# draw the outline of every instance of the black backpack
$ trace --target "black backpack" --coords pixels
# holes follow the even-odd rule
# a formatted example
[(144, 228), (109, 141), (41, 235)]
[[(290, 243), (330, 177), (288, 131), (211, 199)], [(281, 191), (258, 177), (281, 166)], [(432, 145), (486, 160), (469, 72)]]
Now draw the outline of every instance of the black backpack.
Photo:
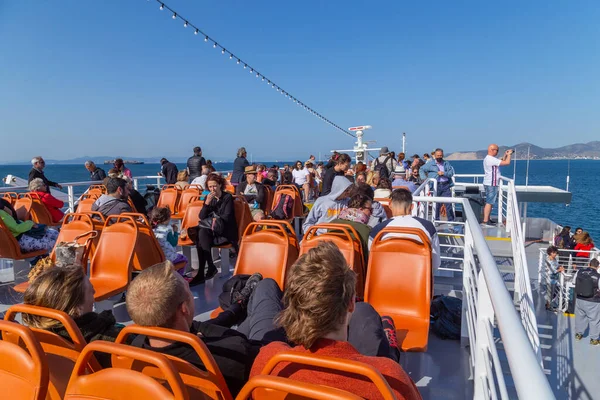
[(577, 273), (575, 288), (576, 295), (585, 298), (590, 298), (595, 296), (598, 285), (597, 279), (594, 279), (593, 273), (584, 273), (584, 270)]
[(378, 173), (379, 173), (380, 178), (386, 178), (386, 179), (390, 177), (390, 172), (386, 165), (387, 161), (391, 158), (388, 155), (381, 164), (378, 157), (375, 161), (374, 171)]
[(291, 219), (292, 212), (294, 203), (291, 195), (285, 194), (281, 194), (279, 198), (278, 202), (275, 208), (271, 211), (270, 216), (272, 219), (279, 220), (287, 220)]
[(434, 297), (431, 306), (430, 316), (431, 320), (431, 328), (434, 334), (443, 339), (459, 340), (461, 332), (461, 324), (462, 300), (454, 297), (439, 295)]
[(232, 302), (233, 294), (242, 290), (245, 286), (250, 275), (246, 274), (239, 274), (233, 276), (226, 281), (223, 285), (222, 292), (219, 296), (219, 304), (222, 309), (225, 310), (231, 306)]

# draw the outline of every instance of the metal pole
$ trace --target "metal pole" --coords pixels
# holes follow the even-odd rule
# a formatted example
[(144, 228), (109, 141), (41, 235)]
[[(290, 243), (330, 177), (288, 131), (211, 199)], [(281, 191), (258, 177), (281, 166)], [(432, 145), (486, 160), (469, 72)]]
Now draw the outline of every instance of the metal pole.
[(402, 152), (405, 153), (406, 137), (406, 133), (403, 132), (402, 145)]
[(568, 161), (568, 169), (566, 181), (566, 191), (569, 191), (570, 175), (570, 158)]
[(514, 161), (514, 167), (513, 176), (513, 180), (515, 183), (516, 186), (516, 172), (517, 156), (517, 152), (515, 147), (515, 151), (514, 156), (515, 154)]
[(526, 176), (526, 186), (528, 186), (528, 180), (529, 170), (530, 152), (530, 145), (528, 148), (527, 159)]

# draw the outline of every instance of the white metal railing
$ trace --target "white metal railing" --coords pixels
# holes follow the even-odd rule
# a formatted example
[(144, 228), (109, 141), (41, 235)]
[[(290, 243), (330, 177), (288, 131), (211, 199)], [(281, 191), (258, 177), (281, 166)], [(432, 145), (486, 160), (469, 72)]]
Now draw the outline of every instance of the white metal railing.
[[(486, 242), (477, 219), (467, 199), (415, 196), (413, 201), (428, 203), (461, 204), (465, 216), (463, 270), (463, 319), (470, 346), (470, 364), (473, 371), (474, 399), (509, 399), (504, 376), (504, 372), (509, 372), (514, 383), (519, 399), (555, 399), (545, 375), (539, 356), (539, 338), (537, 348), (530, 338), (533, 333), (537, 338), (537, 326), (532, 333), (531, 326), (532, 320), (525, 320), (518, 314), (491, 252)], [(510, 370), (503, 371), (496, 345), (501, 340), (503, 344)], [(495, 332), (498, 327), (499, 337)]]

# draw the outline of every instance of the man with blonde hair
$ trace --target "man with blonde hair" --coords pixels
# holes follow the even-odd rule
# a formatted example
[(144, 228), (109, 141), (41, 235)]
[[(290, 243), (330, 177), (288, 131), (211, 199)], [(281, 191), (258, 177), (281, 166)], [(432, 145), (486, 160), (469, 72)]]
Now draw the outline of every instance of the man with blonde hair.
[[(251, 376), (259, 375), (270, 359), (278, 353), (287, 351), (313, 354), (357, 361), (370, 365), (377, 369), (387, 381), (398, 399), (417, 400), (421, 397), (414, 383), (398, 363), (399, 354), (393, 351), (390, 342), (395, 340), (395, 329), (392, 325), (384, 330), (383, 323), (389, 324), (387, 316), (384, 322), (370, 304), (355, 302), (356, 273), (350, 269), (338, 248), (332, 242), (324, 241), (300, 257), (288, 272), (284, 297), (284, 309), (275, 321), (285, 329), (290, 341), (298, 346), (292, 347), (285, 343), (273, 342), (262, 348), (253, 365)], [(333, 375), (318, 368), (294, 365), (284, 362), (275, 367), (272, 374), (304, 382), (329, 386), (348, 391), (366, 399), (381, 398), (380, 392), (375, 385), (350, 373), (339, 372)]]

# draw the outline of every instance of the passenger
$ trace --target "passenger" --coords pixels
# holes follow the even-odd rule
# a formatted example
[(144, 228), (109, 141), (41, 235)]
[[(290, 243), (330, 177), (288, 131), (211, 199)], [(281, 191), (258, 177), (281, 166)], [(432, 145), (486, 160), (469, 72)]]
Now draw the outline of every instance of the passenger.
[[(348, 207), (341, 211), (338, 217), (330, 222), (334, 223), (350, 225), (355, 229), (359, 236), (357, 239), (360, 241), (364, 256), (365, 256), (365, 262), (368, 262), (368, 241), (371, 228), (368, 224), (371, 218), (373, 211), (373, 199), (363, 193), (357, 191), (349, 198)], [(368, 185), (364, 185), (370, 189)]]
[(362, 172), (366, 172), (367, 168), (365, 164), (362, 162), (358, 162), (355, 166), (354, 170), (355, 174), (361, 173)]
[(294, 179), (294, 183), (297, 187), (303, 191), (303, 197), (305, 202), (309, 201), (310, 195), (310, 173), (307, 167), (303, 165), (301, 161), (297, 161), (295, 164), (294, 169), (292, 173)]
[(132, 180), (126, 177), (122, 178), (127, 182), (128, 198), (131, 202), (135, 208), (135, 212), (147, 215), (147, 200), (134, 188)]
[(261, 164), (259, 164), (255, 166), (256, 172), (256, 182), (262, 183), (262, 181), (265, 177), (266, 172), (265, 171), (265, 166)]
[(42, 180), (46, 186), (47, 192), (50, 193), (50, 186), (55, 187), (59, 189), (63, 189), (61, 185), (55, 182), (48, 180), (45, 175), (43, 171), (45, 167), (45, 161), (41, 156), (37, 156), (31, 160), (32, 168), (30, 172), (29, 171), (28, 184), (34, 179), (37, 178), (43, 179)]
[[(383, 328), (382, 319), (369, 303), (355, 303), (356, 275), (348, 266), (341, 252), (330, 242), (324, 241), (300, 257), (288, 272), (284, 297), (284, 309), (276, 319), (276, 323), (284, 328), (290, 341), (297, 345), (292, 347), (282, 342), (272, 342), (261, 349), (252, 367), (251, 376), (259, 375), (270, 359), (281, 352), (296, 352), (356, 361), (368, 364), (378, 370), (388, 382), (397, 399), (417, 400), (421, 397), (414, 383), (398, 363), (399, 352), (389, 344), (395, 342), (395, 329), (391, 323), (388, 328)], [(271, 374), (304, 382), (332, 387), (347, 391), (366, 399), (378, 399), (382, 397), (376, 385), (352, 373), (324, 371), (320, 368), (283, 362), (278, 364)]]
[(5, 225), (15, 238), (19, 244), (22, 253), (26, 253), (43, 250), (50, 252), (54, 248), (58, 235), (58, 231), (48, 228), (43, 225), (39, 225), (30, 220), (20, 222), (13, 207), (2, 198), (0, 204), (0, 217)]
[(112, 215), (118, 215), (125, 212), (132, 212), (132, 210), (126, 199), (129, 197), (129, 191), (128, 184), (126, 180), (118, 178), (109, 178), (106, 185), (107, 190), (107, 194), (103, 194), (96, 200), (92, 206), (92, 211), (100, 212), (105, 217)]
[(375, 198), (380, 199), (387, 199), (391, 196), (392, 190), (392, 184), (390, 180), (386, 178), (381, 178), (383, 179), (380, 179), (374, 193)]
[(175, 185), (181, 189), (181, 190), (185, 190), (189, 185), (189, 176), (187, 170), (188, 169), (185, 169), (178, 172), (176, 181)]
[(106, 172), (101, 168), (97, 167), (93, 161), (89, 160), (85, 162), (85, 164), (86, 169), (90, 172), (90, 180), (93, 181), (101, 181), (105, 179), (106, 177)]
[(193, 149), (194, 155), (188, 159), (186, 164), (190, 182), (197, 178), (201, 175), (202, 167), (207, 164), (207, 163), (202, 155), (202, 149), (198, 146)]
[(275, 188), (277, 184), (277, 177), (278, 173), (277, 169), (270, 168), (267, 173), (267, 177), (263, 180), (262, 184), (266, 186), (270, 186), (271, 188), (276, 189)]
[(289, 171), (284, 171), (282, 174), (282, 184), (285, 185), (293, 185), (294, 183), (294, 179), (291, 170), (287, 170)]
[(573, 241), (570, 234), (571, 228), (570, 226), (566, 226), (562, 228), (559, 234), (555, 236), (554, 241), (554, 245), (559, 249), (572, 249), (574, 246)]
[(201, 176), (197, 177), (191, 181), (192, 186), (193, 185), (201, 185), (204, 190), (206, 185), (206, 180), (208, 176), (210, 173), (210, 169), (208, 165), (203, 165), (201, 171)]
[(411, 170), (411, 175), (410, 175), (408, 180), (418, 186), (419, 185), (421, 185), (423, 181), (421, 178), (420, 168), (418, 167), (412, 167)]
[(380, 178), (386, 178), (393, 179), (394, 170), (396, 169), (397, 163), (387, 147), (385, 146), (380, 149), (380, 156), (371, 163), (371, 170), (376, 172), (380, 172), (384, 165), (389, 176), (381, 176), (381, 173), (379, 173)]
[[(273, 318), (281, 309), (278, 305), (281, 293), (273, 279), (266, 279), (257, 283), (254, 292), (245, 292), (245, 297), (237, 296), (237, 302), (216, 318), (205, 322), (195, 321), (194, 297), (183, 277), (174, 272), (170, 263), (161, 263), (144, 270), (129, 285), (126, 302), (127, 310), (134, 323), (144, 326), (162, 327), (185, 332), (190, 332), (199, 336), (214, 358), (225, 379), (227, 385), (234, 397), (249, 378), (252, 364), (258, 352), (265, 333), (274, 329)], [(150, 338), (140, 335), (133, 341), (133, 345), (183, 359), (203, 370), (206, 369), (196, 352), (188, 345), (161, 339)], [(244, 303), (248, 304), (247, 310), (248, 316), (239, 326), (239, 331), (228, 329), (227, 325), (238, 324), (240, 316), (245, 308)], [(271, 310), (264, 310), (266, 302), (271, 306)], [(274, 298), (268, 300), (269, 295)]]
[(405, 171), (409, 169), (410, 165), (408, 161), (405, 158), (405, 153), (402, 152), (398, 154), (398, 165), (402, 165), (404, 167)]
[(432, 160), (431, 156), (427, 153), (424, 153), (423, 156), (423, 160), (425, 164), (426, 164)]
[(380, 179), (379, 173), (371, 170), (367, 173), (367, 181), (366, 183), (372, 187), (374, 189), (376, 188), (379, 183)]
[(343, 177), (349, 169), (351, 161), (349, 154), (341, 153), (343, 154), (338, 154), (327, 164), (331, 167), (325, 169), (325, 174), (324, 174), (322, 187), (321, 196), (325, 196), (329, 195), (332, 190), (332, 185), (335, 177)]
[(265, 218), (264, 210), (266, 199), (266, 195), (264, 187), (262, 183), (257, 182), (257, 171), (254, 167), (250, 166), (245, 168), (246, 180), (238, 185), (236, 188), (236, 195), (243, 195), (249, 205), (253, 220), (255, 221), (259, 221)]
[(575, 236), (576, 244), (573, 250), (579, 250), (575, 255), (576, 257), (588, 259), (590, 258), (590, 251), (594, 248), (594, 244), (588, 232), (582, 232), (584, 233)]
[(177, 166), (173, 163), (169, 162), (165, 157), (160, 160), (161, 166), (161, 170), (160, 175), (165, 178), (166, 184), (171, 185), (175, 184), (177, 181), (178, 170)]
[(406, 180), (406, 172), (403, 166), (399, 164), (394, 171), (394, 179), (392, 182), (392, 188), (400, 187), (404, 187), (408, 189), (412, 193), (416, 191), (417, 187), (414, 183)]
[(490, 217), (493, 206), (496, 202), (500, 183), (500, 166), (506, 166), (510, 164), (513, 150), (506, 150), (503, 159), (497, 159), (496, 157), (500, 148), (495, 144), (490, 144), (488, 147), (488, 151), (486, 157), (484, 158), (483, 165), (485, 174), (483, 182), (486, 199), (486, 203), (484, 207), (483, 225), (488, 226), (494, 226), (497, 224)]
[(573, 279), (576, 283), (575, 290), (577, 297), (575, 304), (575, 337), (577, 341), (581, 340), (585, 331), (589, 324), (589, 330), (590, 344), (596, 346), (600, 345), (600, 274), (598, 270), (600, 264), (598, 259), (592, 259), (589, 263), (589, 267), (577, 270)]
[(370, 217), (368, 224), (371, 228), (375, 226), (388, 218), (385, 209), (381, 203), (375, 200), (375, 192), (369, 185), (365, 184), (356, 184), (356, 192), (364, 195), (368, 197), (371, 201), (371, 205), (372, 209)]
[(206, 164), (209, 169), (209, 173), (217, 172), (216, 171), (216, 170), (214, 166), (213, 165), (212, 160), (208, 160), (207, 159)]
[(234, 160), (233, 169), (231, 180), (231, 185), (236, 186), (245, 180), (245, 176), (244, 172), (246, 167), (251, 166), (246, 157), (247, 155), (246, 148), (242, 147), (237, 150), (237, 158)]
[(51, 216), (53, 223), (57, 223), (63, 218), (64, 214), (61, 210), (62, 207), (64, 207), (64, 202), (56, 198), (51, 194), (47, 191), (47, 187), (41, 178), (34, 178), (29, 184), (29, 191), (37, 194), (37, 196), (43, 204), (48, 211)]
[(316, 159), (314, 155), (310, 155), (309, 159), (307, 160), (305, 164), (309, 162), (314, 165), (315, 165), (316, 161)]
[[(98, 314), (93, 312), (95, 291), (84, 270), (80, 267), (68, 266), (70, 267), (52, 267), (44, 271), (32, 280), (24, 295), (24, 304), (45, 307), (64, 312), (72, 318), (79, 329), (83, 337), (87, 343), (97, 340), (114, 341), (124, 326), (116, 322), (111, 310), (105, 310)], [(23, 322), (28, 326), (51, 331), (69, 341), (69, 334), (60, 322), (47, 318), (26, 314), (22, 314)], [(110, 367), (110, 356), (103, 354), (98, 354), (98, 360), (103, 367)]]
[(557, 247), (553, 246), (549, 246), (546, 251), (547, 255), (546, 259), (549, 266), (549, 276), (550, 284), (546, 284), (546, 310), (554, 311), (558, 305), (555, 299), (557, 296), (556, 290), (557, 291), (556, 287), (559, 277), (559, 273), (563, 273), (565, 267), (559, 266), (558, 256), (559, 252)]
[(185, 264), (177, 271), (183, 275), (188, 262), (187, 257), (182, 254), (177, 252), (175, 248), (177, 245), (177, 237), (175, 234), (171, 225), (171, 211), (166, 207), (155, 207), (150, 214), (150, 223), (153, 229), (154, 234), (159, 244), (162, 249), (166, 259), (176, 265), (181, 263)]
[(123, 175), (129, 178), (129, 179), (133, 179), (131, 170), (126, 167), (125, 166), (124, 162), (121, 158), (117, 158), (114, 163), (114, 167)]
[[(452, 188), (454, 184), (453, 178), (454, 174), (454, 169), (448, 161), (444, 160), (444, 151), (440, 148), (435, 149), (435, 160), (423, 167), (423, 171), (427, 178), (435, 179), (437, 182), (437, 192), (434, 194), (439, 197), (452, 197)], [(454, 221), (454, 214), (452, 204), (447, 203), (445, 204), (447, 219), (447, 221)], [(436, 209), (435, 219), (439, 220), (440, 215), (441, 203)]]
[(373, 240), (378, 233), (383, 229), (387, 227), (398, 227), (417, 228), (422, 230), (431, 241), (432, 257), (432, 266), (434, 274), (441, 265), (439, 240), (435, 226), (431, 222), (421, 218), (412, 216), (413, 204), (412, 194), (407, 189), (396, 189), (392, 192), (391, 199), (391, 207), (393, 218), (387, 220), (378, 225), (371, 231), (369, 241), (369, 249)]
[[(201, 221), (198, 227), (198, 231), (196, 247), (197, 248), (199, 269), (197, 274), (189, 285), (194, 285), (203, 283), (207, 280), (211, 279), (217, 274), (217, 269), (213, 262), (211, 250), (215, 246), (231, 244), (236, 252), (238, 248), (238, 229), (234, 211), (234, 200), (232, 195), (225, 191), (226, 182), (224, 178), (218, 174), (212, 173), (207, 177), (206, 187), (210, 192), (206, 197), (204, 205), (201, 210), (199, 216)], [(208, 269), (206, 275), (204, 269), (206, 264), (208, 264)]]
[(361, 172), (357, 172), (355, 176), (355, 183), (357, 184), (362, 183), (366, 184), (367, 178), (366, 172), (362, 171)]
[(335, 176), (331, 191), (328, 195), (320, 196), (315, 202), (303, 224), (304, 233), (312, 226), (320, 223), (329, 222), (337, 218), (340, 212), (347, 207), (348, 200), (354, 187), (350, 181), (345, 176)]

